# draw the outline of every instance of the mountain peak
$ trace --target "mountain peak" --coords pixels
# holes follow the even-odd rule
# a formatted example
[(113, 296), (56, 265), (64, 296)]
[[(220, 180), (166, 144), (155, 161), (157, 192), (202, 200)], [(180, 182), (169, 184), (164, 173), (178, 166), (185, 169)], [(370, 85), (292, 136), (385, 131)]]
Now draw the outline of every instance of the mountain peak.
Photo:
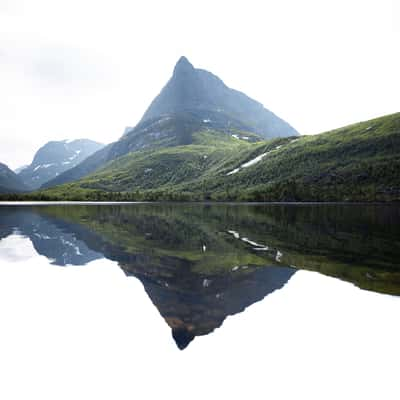
[(260, 103), (237, 91), (226, 86), (220, 78), (205, 70), (195, 68), (186, 57), (181, 56), (175, 66), (173, 75), (156, 98), (152, 102), (141, 119), (138, 126), (146, 121), (168, 115), (178, 115), (184, 113), (198, 114), (198, 121), (202, 124), (204, 120), (212, 119), (214, 124), (218, 120), (219, 129), (223, 124), (226, 129), (234, 127), (241, 130), (255, 133), (266, 138), (272, 138), (298, 135), (297, 131), (286, 122), (268, 110)]
[(185, 56), (181, 56), (175, 66), (174, 71), (174, 75), (183, 72), (195, 70), (193, 66)]

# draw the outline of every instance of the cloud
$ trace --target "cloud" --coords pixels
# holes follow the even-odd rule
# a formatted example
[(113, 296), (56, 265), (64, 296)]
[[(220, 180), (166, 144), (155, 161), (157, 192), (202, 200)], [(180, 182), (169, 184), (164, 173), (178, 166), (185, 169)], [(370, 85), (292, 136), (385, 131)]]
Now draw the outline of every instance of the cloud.
[(84, 49), (66, 45), (40, 44), (29, 45), (16, 43), (4, 42), (1, 43), (0, 58), (2, 66), (14, 69), (14, 71), (20, 74), (23, 79), (28, 79), (32, 80), (32, 84), (40, 88), (49, 87), (61, 87), (64, 89), (77, 89), (81, 90), (87, 88), (94, 89), (98, 87), (112, 86), (115, 82), (115, 77), (119, 75), (115, 73), (116, 66), (111, 64), (105, 57), (97, 53), (91, 49)]

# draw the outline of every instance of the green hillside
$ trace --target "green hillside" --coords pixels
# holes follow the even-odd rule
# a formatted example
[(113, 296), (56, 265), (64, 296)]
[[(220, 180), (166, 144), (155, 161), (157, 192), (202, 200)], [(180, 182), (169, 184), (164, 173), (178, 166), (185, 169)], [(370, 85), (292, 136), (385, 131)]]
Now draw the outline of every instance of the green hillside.
[(208, 130), (195, 133), (193, 143), (188, 145), (132, 152), (109, 163), (95, 173), (76, 182), (60, 186), (30, 195), (37, 198), (78, 200), (82, 199), (133, 200), (230, 200), (255, 201), (400, 201), (400, 113), (391, 115), (352, 125), (319, 135), (283, 138), (253, 143), (246, 138), (250, 135), (240, 131), (239, 139), (231, 134)]

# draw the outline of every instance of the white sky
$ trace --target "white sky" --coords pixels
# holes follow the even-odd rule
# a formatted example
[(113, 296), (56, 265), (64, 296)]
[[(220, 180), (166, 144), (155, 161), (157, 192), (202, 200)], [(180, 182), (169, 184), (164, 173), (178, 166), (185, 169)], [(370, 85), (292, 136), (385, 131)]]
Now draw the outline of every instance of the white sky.
[(209, 70), (219, 76), (229, 86), (246, 93), (289, 122), (304, 135), (316, 133), (400, 110), (398, 96), (400, 89), (399, 77), (400, 7), (397, 0), (348, 0), (322, 1), (314, 0), (180, 1), (176, 0), (160, 1), (20, 0), (0, 0), (0, 161), (14, 167), (31, 162), (34, 152), (47, 141), (86, 137), (106, 143), (116, 140), (127, 126), (135, 125), (151, 101), (159, 92), (170, 76), (175, 63), (184, 54), (195, 66)]

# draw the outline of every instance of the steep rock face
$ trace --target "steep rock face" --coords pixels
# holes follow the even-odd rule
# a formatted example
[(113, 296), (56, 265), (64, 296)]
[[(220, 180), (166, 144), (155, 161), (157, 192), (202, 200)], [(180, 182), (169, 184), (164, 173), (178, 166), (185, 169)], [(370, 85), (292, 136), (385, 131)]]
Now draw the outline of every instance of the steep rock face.
[(29, 190), (24, 184), (22, 180), (10, 169), (9, 169), (7, 165), (0, 163), (0, 193), (4, 193), (21, 192)]
[(102, 144), (86, 139), (80, 139), (71, 141), (66, 140), (62, 141), (52, 141), (47, 143), (37, 151), (31, 164), (19, 173), (19, 177), (23, 180), (26, 185), (32, 189), (36, 189), (45, 183), (66, 171), (74, 167), (91, 155), (102, 148)]
[(239, 121), (246, 130), (257, 133), (266, 138), (281, 137), (298, 135), (297, 131), (287, 123), (267, 109), (260, 103), (240, 92), (226, 86), (222, 80), (208, 71), (194, 68), (185, 57), (181, 57), (174, 69), (173, 75), (161, 92), (153, 101), (143, 116), (141, 122), (164, 115), (192, 111), (202, 111), (206, 120), (211, 118), (207, 118), (207, 112), (223, 114), (227, 120)]

